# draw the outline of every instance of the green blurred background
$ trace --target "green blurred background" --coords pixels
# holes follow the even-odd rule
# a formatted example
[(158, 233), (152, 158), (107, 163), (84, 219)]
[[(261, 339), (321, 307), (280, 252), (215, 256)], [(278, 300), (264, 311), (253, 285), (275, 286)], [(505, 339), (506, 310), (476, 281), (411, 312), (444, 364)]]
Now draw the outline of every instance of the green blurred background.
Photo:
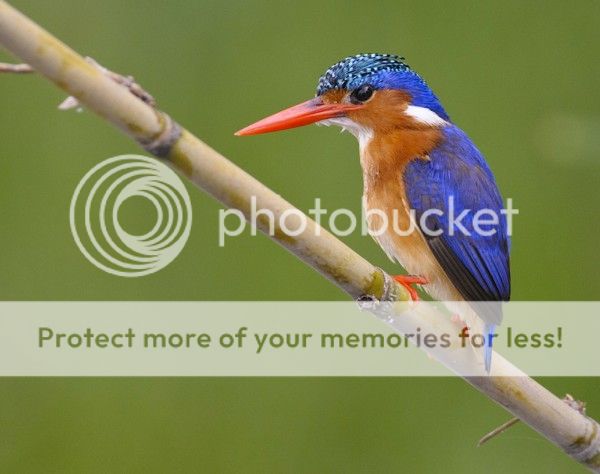
[[(15, 0), (14, 4), (80, 52), (117, 71), (132, 74), (157, 98), (159, 105), (189, 129), (302, 209), (309, 209), (317, 196), (328, 209), (344, 207), (359, 211), (362, 186), (356, 141), (331, 129), (313, 127), (248, 139), (234, 138), (232, 132), (258, 118), (313, 95), (318, 77), (329, 65), (347, 55), (374, 51), (399, 53), (427, 79), (456, 123), (467, 131), (487, 157), (505, 197), (512, 197), (521, 214), (515, 220), (512, 260), (514, 300), (596, 300), (599, 292), (597, 236), (600, 127), (600, 4), (597, 0), (561, 1), (450, 2), (206, 1), (70, 1), (51, 2)], [(508, 414), (458, 379), (4, 379), (0, 381), (0, 465), (4, 472), (202, 471), (207, 472), (580, 472), (584, 471), (530, 429), (519, 425), (481, 449), (474, 449), (478, 437), (506, 420)], [(312, 270), (262, 236), (231, 238), (223, 249), (217, 246), (218, 204), (191, 186), (194, 226), (186, 248), (172, 264), (155, 275), (125, 280), (102, 272), (86, 261), (74, 244), (68, 225), (69, 200), (80, 178), (95, 164), (117, 154), (140, 152), (133, 143), (93, 115), (55, 110), (65, 95), (37, 76), (0, 76), (0, 223), (0, 298), (4, 300), (338, 300), (346, 297)], [(597, 379), (543, 379), (556, 394), (571, 393), (588, 402), (591, 415), (600, 417), (600, 393)], [(343, 240), (375, 264), (393, 272), (394, 268), (370, 238), (353, 235)], [(128, 209), (134, 226), (148, 223), (147, 207)], [(0, 52), (0, 61), (13, 59)]]

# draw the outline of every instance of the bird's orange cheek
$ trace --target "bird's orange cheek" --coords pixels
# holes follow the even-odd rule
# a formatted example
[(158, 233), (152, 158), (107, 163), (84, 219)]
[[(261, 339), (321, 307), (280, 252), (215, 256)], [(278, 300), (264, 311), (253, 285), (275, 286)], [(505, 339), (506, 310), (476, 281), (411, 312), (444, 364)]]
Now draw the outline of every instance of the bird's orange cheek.
[(376, 119), (378, 114), (377, 107), (374, 107), (374, 103), (369, 102), (362, 105), (362, 108), (348, 112), (348, 117), (362, 124), (371, 123)]
[(359, 110), (348, 112), (348, 118), (357, 123), (367, 128), (374, 130), (379, 128), (386, 123), (385, 115), (380, 113), (377, 107), (373, 107), (369, 104), (365, 104), (364, 108)]

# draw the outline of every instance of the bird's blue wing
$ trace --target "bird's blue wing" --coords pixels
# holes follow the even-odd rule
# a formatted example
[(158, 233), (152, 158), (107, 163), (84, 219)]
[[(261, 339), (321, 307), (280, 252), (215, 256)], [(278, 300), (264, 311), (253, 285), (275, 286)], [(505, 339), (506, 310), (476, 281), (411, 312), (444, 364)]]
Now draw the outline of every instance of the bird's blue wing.
[[(406, 193), (410, 206), (415, 212), (419, 226), (425, 237), (431, 250), (451, 281), (466, 301), (505, 301), (510, 298), (509, 239), (506, 229), (506, 215), (500, 212), (504, 205), (493, 176), (483, 157), (464, 132), (452, 125), (443, 128), (443, 138), (440, 144), (429, 153), (429, 160), (414, 159), (407, 166), (404, 175)], [(487, 235), (475, 231), (475, 215), (485, 208), (484, 215), (480, 214), (479, 226)], [(465, 213), (460, 221), (466, 232), (458, 226), (451, 226), (452, 217), (459, 216)], [(497, 224), (481, 225), (487, 219), (493, 219), (487, 209), (498, 217)], [(426, 212), (433, 209), (441, 212)], [(492, 325), (498, 322), (488, 321)]]

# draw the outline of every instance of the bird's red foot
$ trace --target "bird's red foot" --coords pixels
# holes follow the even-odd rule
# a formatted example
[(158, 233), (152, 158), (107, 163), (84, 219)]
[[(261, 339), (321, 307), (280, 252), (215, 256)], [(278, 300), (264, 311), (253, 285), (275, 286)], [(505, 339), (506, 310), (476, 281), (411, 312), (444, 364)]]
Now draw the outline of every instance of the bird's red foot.
[(428, 283), (428, 280), (424, 277), (412, 275), (394, 275), (393, 278), (400, 284), (407, 289), (413, 301), (419, 301), (419, 297), (416, 289), (410, 286), (414, 284), (423, 285)]

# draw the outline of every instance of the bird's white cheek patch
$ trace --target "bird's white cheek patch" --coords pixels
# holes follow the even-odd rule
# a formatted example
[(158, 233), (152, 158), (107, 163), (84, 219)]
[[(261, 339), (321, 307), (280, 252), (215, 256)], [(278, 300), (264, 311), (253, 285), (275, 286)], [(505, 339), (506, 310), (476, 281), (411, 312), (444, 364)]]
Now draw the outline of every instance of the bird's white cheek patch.
[(447, 122), (434, 112), (428, 108), (411, 105), (408, 105), (404, 112), (404, 114), (413, 118), (419, 122), (425, 124), (432, 126), (442, 126), (447, 124)]

